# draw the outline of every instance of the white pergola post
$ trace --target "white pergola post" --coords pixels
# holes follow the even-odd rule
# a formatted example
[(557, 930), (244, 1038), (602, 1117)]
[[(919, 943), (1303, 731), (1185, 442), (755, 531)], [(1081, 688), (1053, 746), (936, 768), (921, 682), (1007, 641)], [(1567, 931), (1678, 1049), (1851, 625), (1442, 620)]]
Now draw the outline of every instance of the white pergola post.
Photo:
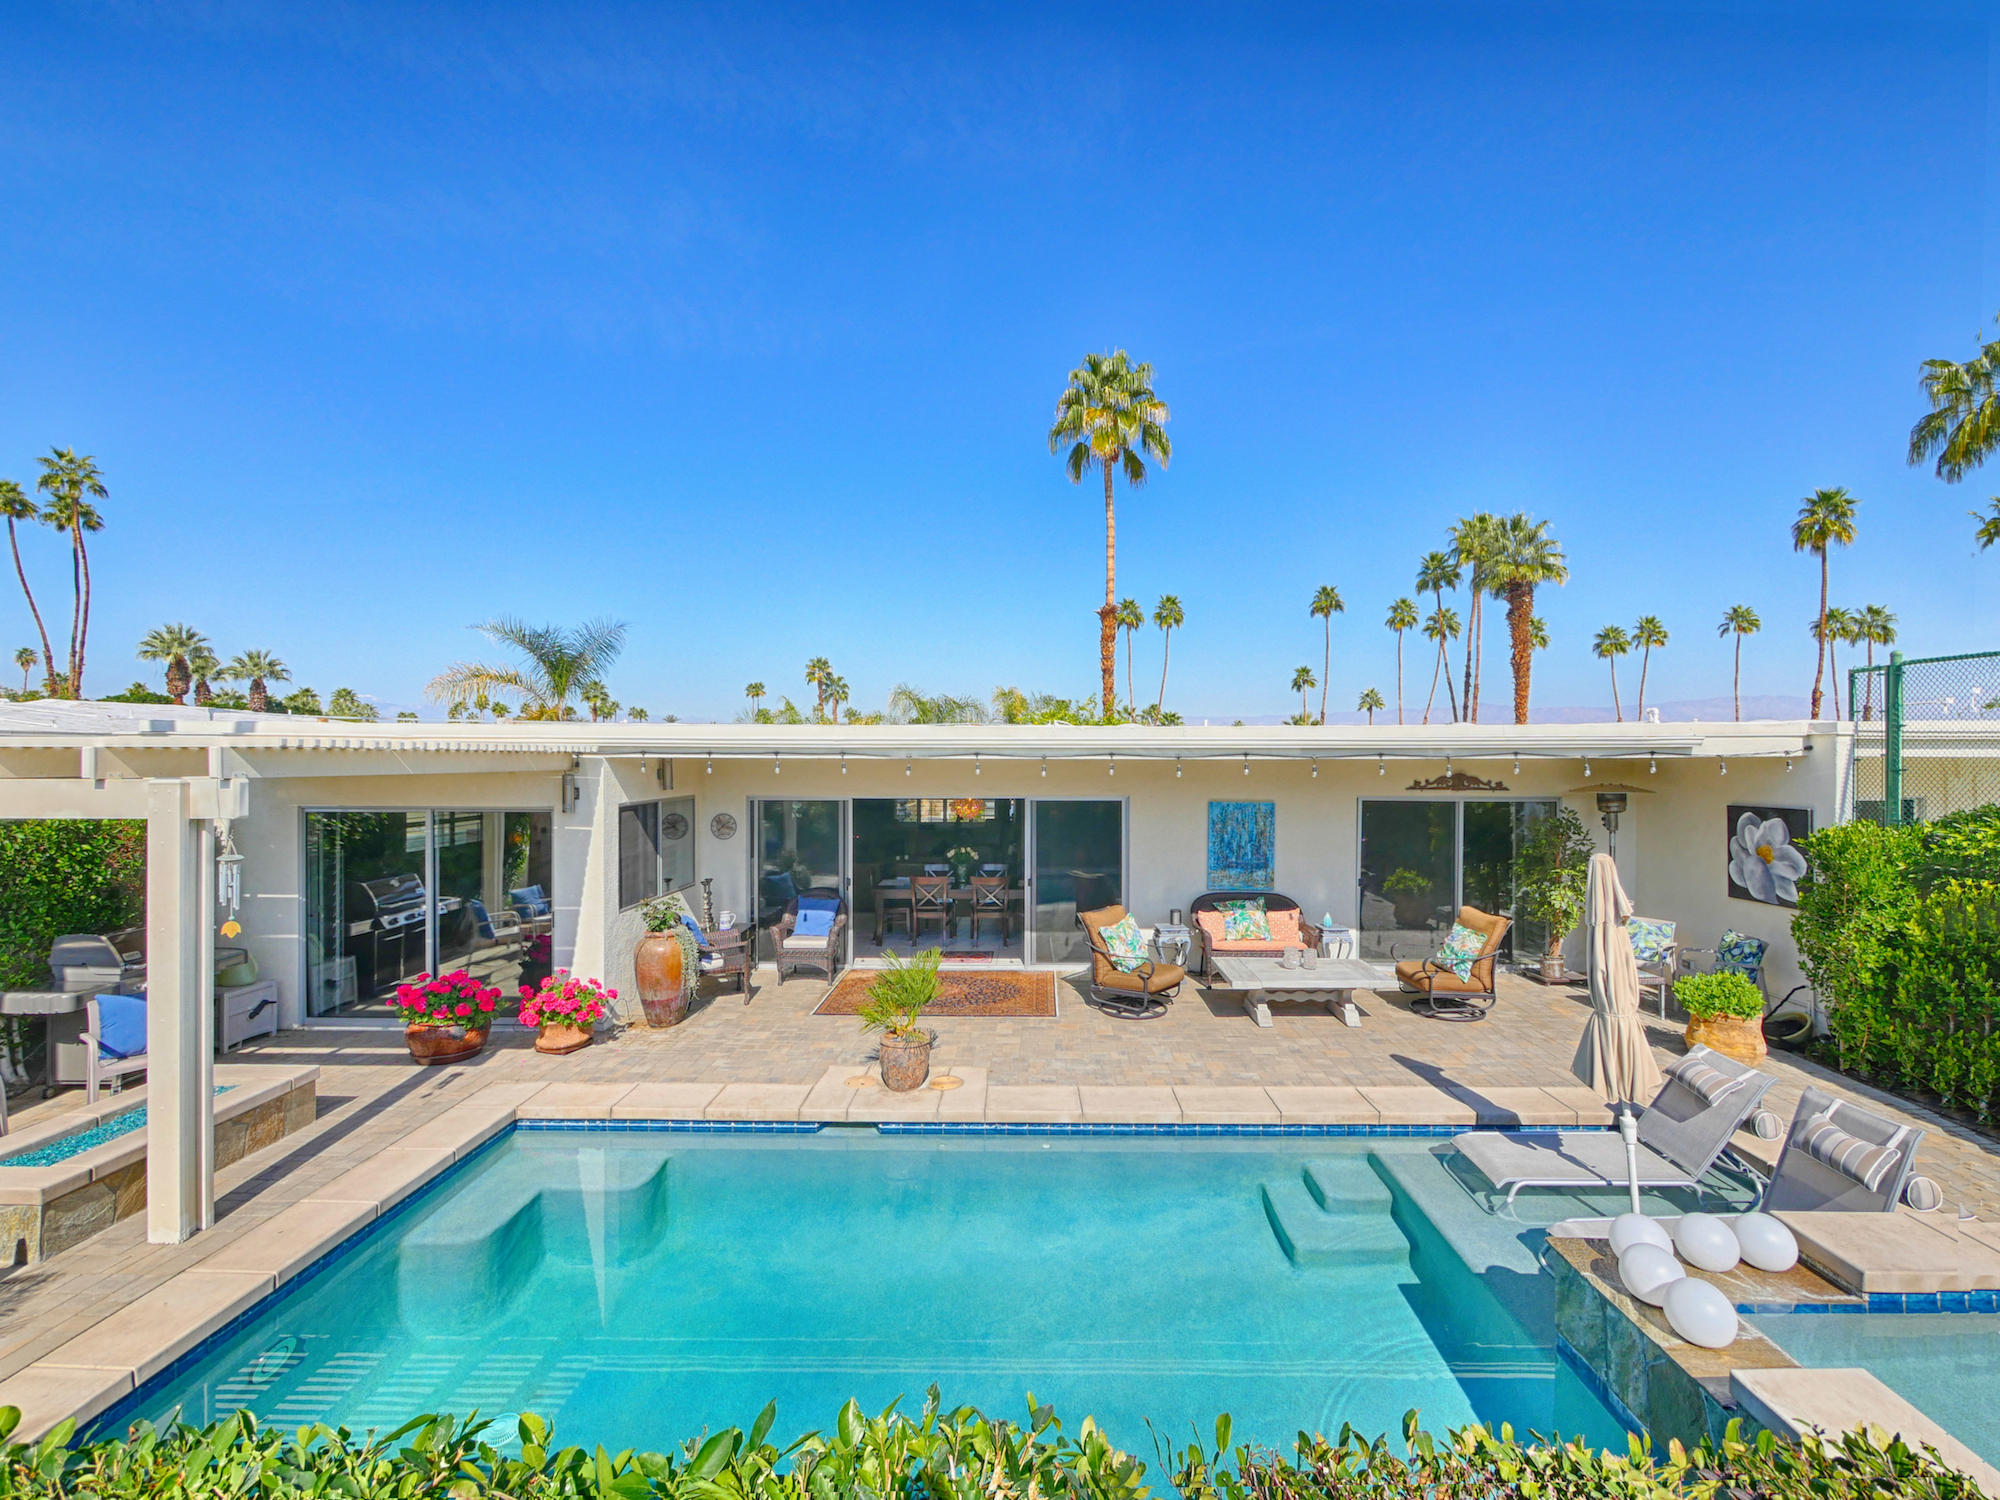
[(148, 1241), (175, 1244), (213, 1223), (213, 968), (214, 796), (198, 797), (187, 780), (160, 780), (147, 783), (147, 1047), (148, 1061), (147, 1186)]

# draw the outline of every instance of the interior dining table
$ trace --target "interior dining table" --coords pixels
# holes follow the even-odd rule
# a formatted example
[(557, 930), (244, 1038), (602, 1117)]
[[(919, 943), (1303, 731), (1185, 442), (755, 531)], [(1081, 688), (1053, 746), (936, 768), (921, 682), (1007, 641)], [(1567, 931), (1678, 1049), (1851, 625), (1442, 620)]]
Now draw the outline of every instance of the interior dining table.
[[(878, 882), (874, 885), (876, 923), (874, 940), (878, 945), (883, 941), (885, 908), (890, 905), (914, 906), (911, 878), (907, 877), (892, 877)], [(954, 880), (949, 892), (954, 911), (952, 920), (954, 928), (958, 919), (957, 908), (962, 904), (970, 912), (973, 892), (970, 883), (961, 884)], [(1021, 910), (1025, 899), (1025, 887), (1015, 886), (1007, 889), (1006, 896), (1010, 909)]]

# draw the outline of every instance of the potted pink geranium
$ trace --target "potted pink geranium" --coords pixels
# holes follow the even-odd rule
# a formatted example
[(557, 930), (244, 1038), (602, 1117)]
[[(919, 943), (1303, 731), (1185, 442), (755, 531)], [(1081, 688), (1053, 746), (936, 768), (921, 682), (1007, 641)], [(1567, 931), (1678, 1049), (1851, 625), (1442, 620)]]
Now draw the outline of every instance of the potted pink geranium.
[(406, 1043), (415, 1061), (429, 1066), (468, 1058), (483, 1049), (502, 992), (496, 987), (489, 987), (462, 970), (434, 977), (427, 973), (397, 987), (394, 1002), (406, 1025)]
[(519, 1018), (522, 1024), (537, 1029), (536, 1050), (557, 1055), (573, 1052), (591, 1043), (595, 1023), (609, 1014), (608, 1002), (617, 999), (617, 992), (595, 979), (578, 979), (560, 968), (543, 980), (539, 988), (521, 985), (522, 1004)]

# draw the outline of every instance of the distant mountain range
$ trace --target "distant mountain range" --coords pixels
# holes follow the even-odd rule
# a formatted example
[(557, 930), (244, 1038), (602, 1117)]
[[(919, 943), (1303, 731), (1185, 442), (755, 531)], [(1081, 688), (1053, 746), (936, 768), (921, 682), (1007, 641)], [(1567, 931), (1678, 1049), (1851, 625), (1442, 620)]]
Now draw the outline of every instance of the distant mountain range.
[[(1658, 709), (1663, 722), (1674, 723), (1730, 721), (1734, 716), (1734, 703), (1729, 696), (1688, 700), (1670, 700), (1647, 706)], [(1745, 695), (1742, 706), (1744, 720), (1801, 720), (1807, 717), (1809, 701), (1804, 695)], [(1610, 705), (1599, 706), (1535, 707), (1532, 713), (1532, 723), (1557, 724), (1613, 722), (1616, 718)], [(1511, 723), (1511, 694), (1497, 701), (1481, 699), (1481, 724)], [(1186, 723), (1224, 726), (1239, 722), (1234, 716), (1189, 714)], [(1367, 722), (1364, 714), (1328, 712), (1329, 724), (1358, 724)], [(1286, 722), (1284, 715), (1243, 716), (1244, 725), (1274, 725)], [(1393, 707), (1386, 714), (1378, 712), (1374, 723), (1394, 725)], [(1449, 709), (1433, 713), (1432, 724), (1450, 722)], [(1638, 717), (1629, 702), (1625, 706), (1627, 720)]]

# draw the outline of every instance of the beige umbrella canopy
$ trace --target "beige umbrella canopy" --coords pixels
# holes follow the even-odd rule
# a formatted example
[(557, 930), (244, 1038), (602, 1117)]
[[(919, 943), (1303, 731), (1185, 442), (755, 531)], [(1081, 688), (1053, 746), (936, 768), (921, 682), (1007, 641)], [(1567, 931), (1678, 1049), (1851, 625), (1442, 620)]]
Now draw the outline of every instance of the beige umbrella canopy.
[(1633, 908), (1620, 883), (1611, 857), (1598, 852), (1590, 861), (1586, 900), (1586, 921), (1589, 945), (1588, 984), (1593, 1009), (1572, 1064), (1572, 1073), (1609, 1101), (1649, 1102), (1663, 1083), (1640, 1021), (1638, 972), (1626, 924)]

